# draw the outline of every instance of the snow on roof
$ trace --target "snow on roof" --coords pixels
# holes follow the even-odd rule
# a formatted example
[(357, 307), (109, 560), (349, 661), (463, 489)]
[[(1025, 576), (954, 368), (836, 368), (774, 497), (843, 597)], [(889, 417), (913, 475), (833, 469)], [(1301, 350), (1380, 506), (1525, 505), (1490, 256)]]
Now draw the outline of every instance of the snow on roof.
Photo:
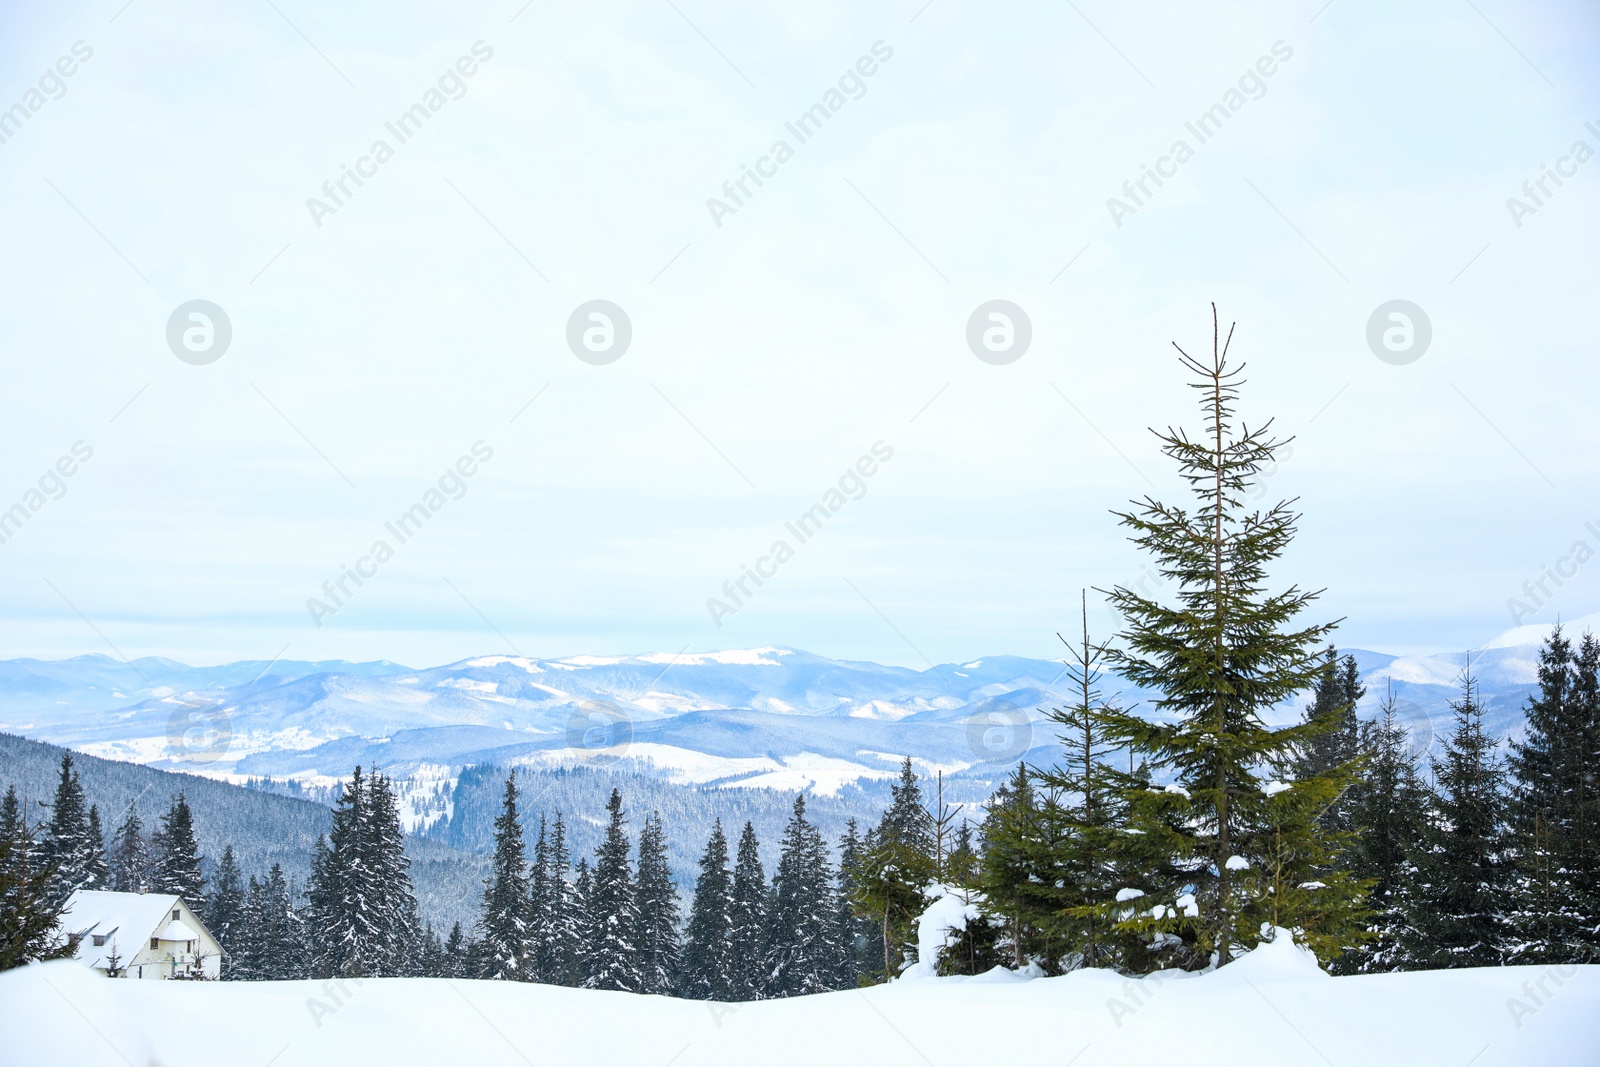
[[(187, 923), (170, 919), (173, 910), (186, 910), (178, 896), (167, 894), (142, 894), (78, 890), (69, 900), (60, 920), (62, 929), (82, 935), (76, 958), (92, 966), (104, 968), (107, 957), (114, 949), (125, 965), (154, 935), (174, 940), (194, 940), (200, 937)], [(180, 927), (187, 932), (183, 938), (160, 931)], [(95, 935), (106, 936), (104, 946), (95, 946)]]
[(189, 941), (198, 940), (199, 936), (197, 932), (180, 920), (172, 920), (156, 935), (160, 940), (175, 941)]

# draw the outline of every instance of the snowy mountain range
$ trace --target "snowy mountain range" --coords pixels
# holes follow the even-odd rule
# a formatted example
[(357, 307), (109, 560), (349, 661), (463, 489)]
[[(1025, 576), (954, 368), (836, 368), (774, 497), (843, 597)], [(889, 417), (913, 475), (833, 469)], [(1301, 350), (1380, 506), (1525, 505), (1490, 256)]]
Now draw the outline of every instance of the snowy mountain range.
[[(264, 777), (327, 786), (361, 762), (438, 793), (465, 765), (490, 763), (545, 767), (581, 764), (615, 765), (685, 784), (834, 792), (847, 783), (890, 777), (907, 754), (925, 771), (983, 791), (1019, 759), (1049, 762), (1056, 742), (1042, 711), (1070, 699), (1064, 666), (1057, 662), (1001, 655), (918, 670), (822, 657), (797, 649), (771, 647), (717, 652), (533, 659), (496, 654), (418, 671), (390, 662), (244, 662), (198, 668), (154, 657), (123, 663), (98, 654), (51, 662), (23, 659), (0, 661), (0, 729), (110, 758), (235, 780)], [(1371, 716), (1390, 685), (1418, 752), (1432, 748), (1445, 735), (1462, 668), (1469, 663), (1482, 688), (1488, 726), (1499, 735), (1515, 734), (1536, 675), (1537, 649), (1549, 628), (1520, 627), (1467, 654), (1400, 657), (1354, 650), (1367, 690), (1360, 711)], [(1151, 695), (1128, 689), (1119, 698), (1124, 705), (1153, 706)], [(1599, 614), (1567, 626), (1572, 633), (1600, 623)], [(1276, 709), (1280, 722), (1299, 715), (1297, 704)]]

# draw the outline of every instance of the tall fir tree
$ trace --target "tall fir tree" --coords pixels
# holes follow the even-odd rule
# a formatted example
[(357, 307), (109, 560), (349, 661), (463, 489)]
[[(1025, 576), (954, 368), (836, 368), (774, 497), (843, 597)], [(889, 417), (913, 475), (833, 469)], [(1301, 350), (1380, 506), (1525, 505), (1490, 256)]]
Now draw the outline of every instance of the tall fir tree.
[(241, 894), (241, 902), (233, 924), (233, 947), (226, 949), (222, 978), (228, 981), (257, 981), (266, 979), (263, 939), (263, 916), (264, 904), (262, 886), (255, 875), (251, 875)]
[(874, 975), (883, 957), (880, 928), (868, 915), (858, 914), (856, 900), (863, 867), (865, 843), (859, 831), (857, 819), (848, 818), (840, 843), (838, 928), (840, 932), (841, 947), (837, 983), (838, 988), (855, 988), (865, 977)]
[(1048, 930), (1056, 905), (1054, 880), (1050, 875), (1054, 814), (1049, 810), (1050, 798), (1037, 795), (1029, 768), (1021, 763), (989, 799), (981, 833), (983, 843), (977, 882), (986, 899), (986, 909), (1003, 919), (1002, 947), (1012, 969), (1021, 968), (1031, 960), (1050, 961), (1054, 946)]
[(608, 802), (608, 823), (603, 842), (596, 848), (591, 891), (587, 902), (589, 942), (585, 947), (592, 961), (584, 988), (638, 992), (643, 988), (637, 935), (639, 918), (630, 866), (630, 847), (621, 795), (614, 787)]
[(204, 880), (202, 874), (202, 862), (192, 816), (184, 793), (180, 792), (165, 815), (161, 816), (159, 828), (153, 836), (154, 855), (150, 879), (150, 892), (179, 895), (191, 910), (199, 914), (205, 913)]
[(96, 856), (100, 849), (90, 827), (89, 812), (79, 777), (74, 767), (71, 752), (63, 754), (49, 822), (46, 826), (42, 845), (55, 870), (50, 892), (55, 901), (64, 903), (76, 890), (96, 888)]
[(1406, 900), (1418, 878), (1417, 856), (1428, 827), (1428, 792), (1418, 772), (1416, 758), (1409, 750), (1409, 733), (1396, 718), (1396, 706), (1392, 685), (1382, 703), (1378, 720), (1362, 725), (1362, 749), (1366, 756), (1361, 783), (1351, 814), (1355, 837), (1348, 854), (1352, 873), (1371, 882), (1370, 897), (1372, 938), (1336, 961), (1335, 970), (1341, 973), (1373, 973), (1407, 969), (1413, 964), (1406, 947), (1416, 940), (1408, 925)]
[(1516, 863), (1512, 933), (1508, 943), (1507, 962), (1536, 964), (1600, 962), (1600, 777), (1600, 683), (1600, 642), (1586, 633), (1576, 651), (1558, 623), (1540, 650), (1537, 691), (1527, 701), (1525, 738), (1513, 744), (1509, 766), (1512, 783), (1509, 817)]
[(486, 881), (478, 932), (484, 953), (484, 978), (503, 980), (526, 980), (534, 977), (536, 969), (535, 932), (530, 917), (532, 903), (514, 773), (507, 775), (501, 811), (494, 824), (494, 849), (491, 872)]
[(131, 893), (147, 892), (150, 866), (152, 862), (149, 845), (135, 804), (130, 804), (123, 821), (113, 835), (110, 860), (110, 884), (113, 891)]
[(551, 866), (548, 818), (541, 813), (532, 859), (528, 867), (528, 917), (531, 963), (529, 970), (530, 980), (554, 985), (558, 980), (552, 977), (551, 961), (553, 936), (553, 888), (551, 884)]
[(730, 906), (731, 947), (734, 964), (730, 977), (731, 997), (736, 1000), (755, 1000), (767, 996), (769, 975), (765, 954), (769, 906), (764, 869), (760, 855), (759, 843), (753, 824), (746, 821), (737, 846)]
[(59, 920), (64, 901), (59, 898), (55, 883), (57, 873), (55, 856), (34, 840), (34, 830), (28, 825), (14, 788), (10, 786), (0, 804), (0, 970), (46, 960), (71, 957), (76, 951), (78, 938), (61, 932)]
[(773, 883), (767, 950), (769, 980), (767, 993), (777, 996), (794, 996), (826, 991), (836, 986), (838, 974), (839, 935), (831, 865), (826, 844), (817, 828), (807, 820), (804, 793), (798, 795), (784, 835)]
[(366, 837), (370, 867), (380, 894), (381, 943), (383, 947), (382, 974), (397, 976), (409, 974), (421, 925), (413, 887), (409, 875), (410, 860), (406, 855), (398, 802), (392, 781), (374, 769), (369, 784), (369, 816)]
[(577, 934), (576, 941), (578, 948), (567, 984), (578, 987), (584, 987), (597, 967), (598, 959), (592, 949), (598, 934), (593, 918), (591, 905), (594, 894), (594, 877), (587, 858), (581, 856), (574, 870), (573, 886), (576, 903), (575, 920)]
[(226, 845), (213, 875), (202, 920), (221, 948), (224, 955), (224, 970), (233, 964), (241, 949), (246, 887), (231, 845)]
[(1067, 966), (1139, 968), (1144, 962), (1140, 941), (1115, 930), (1105, 905), (1126, 882), (1125, 876), (1133, 861), (1129, 848), (1127, 797), (1144, 783), (1118, 767), (1120, 749), (1114, 744), (1109, 716), (1119, 710), (1103, 699), (1100, 688), (1108, 645), (1090, 640), (1085, 592), (1080, 594), (1081, 634), (1074, 645), (1061, 638), (1069, 650), (1064, 672), (1076, 700), (1069, 706), (1050, 710), (1046, 718), (1058, 726), (1062, 750), (1055, 767), (1037, 772), (1037, 785), (1049, 794), (1037, 813), (1042, 833), (1021, 838), (1022, 844), (1041, 843), (1045, 851), (1029, 872), (1039, 881), (1030, 888), (1033, 904), (1045, 911), (1039, 923), (1056, 951), (1066, 957)]
[(439, 977), (454, 978), (465, 976), (464, 960), (466, 949), (465, 938), (458, 920), (453, 925), (450, 933), (445, 940), (443, 948), (444, 956)]
[(937, 878), (937, 862), (933, 821), (924, 805), (921, 790), (909, 756), (903, 760), (899, 780), (891, 785), (891, 802), (880, 821), (866, 836), (851, 886), (858, 915), (872, 920), (878, 927), (883, 954), (881, 965), (885, 981), (893, 977), (904, 965), (914, 961), (915, 921), (927, 905), (923, 890)]
[(105, 846), (104, 831), (97, 805), (90, 804), (87, 822), (88, 851), (86, 864), (88, 875), (84, 888), (99, 890), (110, 889), (110, 871)]
[(1483, 712), (1475, 678), (1464, 672), (1461, 696), (1450, 704), (1456, 723), (1442, 754), (1434, 763), (1435, 786), (1431, 800), (1430, 825), (1420, 857), (1417, 884), (1406, 898), (1409, 941), (1406, 947), (1409, 957), (1426, 969), (1500, 965), (1505, 957), (1505, 920), (1512, 872), (1506, 850), (1505, 799), (1501, 789), (1504, 773), (1494, 741), (1483, 731)]
[(639, 839), (637, 875), (635, 886), (636, 927), (634, 938), (641, 993), (669, 994), (672, 990), (679, 962), (680, 947), (678, 935), (679, 905), (667, 857), (667, 841), (659, 813), (652, 813), (646, 820)]
[[(1292, 760), (1293, 773), (1296, 780), (1341, 773), (1355, 764), (1362, 754), (1359, 722), (1355, 710), (1365, 691), (1359, 680), (1359, 668), (1353, 656), (1347, 655), (1340, 661), (1335, 647), (1326, 648), (1311, 703), (1305, 708), (1304, 721), (1320, 725), (1298, 748)], [(1319, 816), (1318, 823), (1326, 829), (1347, 830), (1351, 828), (1351, 812), (1356, 800), (1356, 789), (1347, 789)]]
[(550, 881), (550, 937), (547, 981), (570, 986), (581, 986), (586, 975), (583, 933), (584, 929), (586, 892), (573, 877), (563, 815), (558, 809), (553, 825), (549, 855)]
[(401, 976), (407, 972), (419, 926), (394, 795), (388, 782), (376, 771), (365, 777), (358, 766), (342, 789), (328, 837), (316, 842), (308, 892), (311, 923), (316, 933), (312, 972), (313, 977)]
[[(1224, 341), (1213, 304), (1213, 352), (1204, 362), (1177, 348), (1201, 401), (1205, 431), (1196, 439), (1180, 428), (1159, 434), (1163, 453), (1174, 460), (1196, 499), (1192, 510), (1146, 498), (1118, 518), (1177, 588), (1172, 607), (1121, 586), (1109, 598), (1127, 624), (1110, 662), (1124, 680), (1158, 694), (1151, 720), (1124, 714), (1111, 716), (1115, 740), (1145, 753), (1152, 772), (1175, 779), (1161, 792), (1139, 788), (1130, 793), (1130, 822), (1160, 854), (1151, 872), (1118, 893), (1145, 893), (1123, 909), (1122, 929), (1172, 946), (1169, 958), (1181, 966), (1226, 965), (1236, 954), (1254, 947), (1273, 912), (1283, 925), (1313, 932), (1326, 915), (1346, 926), (1360, 899), (1337, 901), (1332, 897), (1355, 887), (1327, 885), (1309, 910), (1285, 908), (1261, 889), (1260, 870), (1268, 854), (1320, 850), (1315, 827), (1271, 813), (1260, 769), (1284, 766), (1320, 727), (1306, 724), (1273, 730), (1264, 723), (1263, 713), (1315, 684), (1322, 670), (1315, 652), (1334, 624), (1299, 624), (1297, 619), (1319, 594), (1291, 586), (1280, 592), (1267, 591), (1268, 569), (1290, 545), (1298, 517), (1287, 500), (1263, 511), (1248, 503), (1252, 487), (1283, 443), (1269, 436), (1271, 421), (1252, 429), (1235, 417), (1241, 372), (1227, 365), (1233, 327)], [(1293, 782), (1300, 798), (1328, 793), (1320, 777)], [(1281, 812), (1294, 797), (1273, 805)]]
[(680, 996), (690, 999), (725, 1001), (737, 999), (734, 979), (737, 968), (732, 933), (732, 882), (726, 838), (719, 818), (715, 823), (700, 862), (688, 920), (677, 989)]

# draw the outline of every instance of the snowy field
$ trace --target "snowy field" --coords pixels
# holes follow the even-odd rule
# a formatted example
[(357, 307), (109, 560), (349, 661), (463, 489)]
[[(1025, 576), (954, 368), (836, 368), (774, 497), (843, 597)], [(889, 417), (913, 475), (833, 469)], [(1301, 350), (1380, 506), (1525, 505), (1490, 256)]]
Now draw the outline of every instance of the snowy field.
[(1600, 1064), (1600, 967), (1483, 969), (1350, 978), (1328, 978), (1299, 950), (1280, 942), (1210, 976), (1130, 981), (1102, 971), (1029, 981), (1001, 972), (979, 977), (907, 980), (866, 991), (734, 1005), (520, 984), (428, 979), (378, 979), (360, 983), (185, 983), (106, 980), (70, 962), (34, 966), (0, 975), (0, 1063), (34, 1066), (63, 1065), (291, 1067), (313, 1064), (455, 1065), (677, 1065), (858, 1064), (957, 1067), (980, 1064), (1093, 1065), (1281, 1065), (1469, 1067)]

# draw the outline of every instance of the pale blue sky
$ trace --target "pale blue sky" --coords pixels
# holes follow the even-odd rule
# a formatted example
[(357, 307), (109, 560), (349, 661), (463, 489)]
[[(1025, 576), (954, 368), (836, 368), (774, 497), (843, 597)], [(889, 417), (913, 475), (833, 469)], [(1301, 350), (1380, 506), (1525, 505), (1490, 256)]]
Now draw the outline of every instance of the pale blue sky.
[[(1202, 346), (1216, 299), (1251, 370), (1243, 410), (1298, 437), (1270, 492), (1300, 497), (1306, 520), (1282, 576), (1323, 587), (1345, 643), (1395, 652), (1471, 648), (1511, 625), (1506, 601), (1582, 537), (1600, 550), (1594, 368), (1599, 160), (1585, 163), (1517, 227), (1505, 202), (1583, 141), (1600, 150), (1596, 11), (1584, 3), (1118, 5), (816, 4), (765, 7), (681, 0), (617, 4), (193, 4), (6, 5), (0, 36), (0, 109), (19, 103), (79, 40), (94, 51), (0, 147), (0, 309), (7, 388), (0, 395), (0, 510), (15, 504), (80, 439), (94, 454), (0, 549), (0, 656), (110, 651), (185, 659), (383, 657), (424, 665), (513, 646), (532, 656), (781, 645), (916, 666), (1001, 652), (1049, 657), (1083, 587), (1136, 579), (1142, 563), (1107, 513), (1135, 494), (1180, 492), (1145, 427), (1196, 419), (1169, 342)], [(705, 606), (879, 440), (894, 450), (853, 500), (718, 629)], [(494, 456), (319, 629), (306, 606), (479, 440)], [(1433, 322), (1430, 350), (1407, 367), (1379, 362), (1364, 340), (1372, 310), (1397, 297), (1418, 303)], [(1032, 320), (1032, 347), (1006, 367), (979, 362), (964, 340), (968, 315), (996, 297), (1016, 302)], [(568, 315), (593, 298), (620, 304), (634, 327), (629, 351), (605, 367), (579, 361), (564, 342)], [(222, 359), (194, 367), (167, 349), (167, 318), (192, 298), (225, 308), (234, 337)], [(879, 43), (890, 56), (807, 144), (784, 130)], [(1182, 137), (1195, 154), (1118, 228), (1106, 203)], [(794, 153), (719, 229), (705, 203), (782, 138)], [(484, 59), (406, 144), (385, 130), (480, 41)], [(1206, 144), (1185, 130), (1279, 43), (1285, 58)], [(306, 203), (382, 138), (395, 152), (318, 227)], [(1599, 562), (1582, 569), (1528, 623), (1600, 609)]]

